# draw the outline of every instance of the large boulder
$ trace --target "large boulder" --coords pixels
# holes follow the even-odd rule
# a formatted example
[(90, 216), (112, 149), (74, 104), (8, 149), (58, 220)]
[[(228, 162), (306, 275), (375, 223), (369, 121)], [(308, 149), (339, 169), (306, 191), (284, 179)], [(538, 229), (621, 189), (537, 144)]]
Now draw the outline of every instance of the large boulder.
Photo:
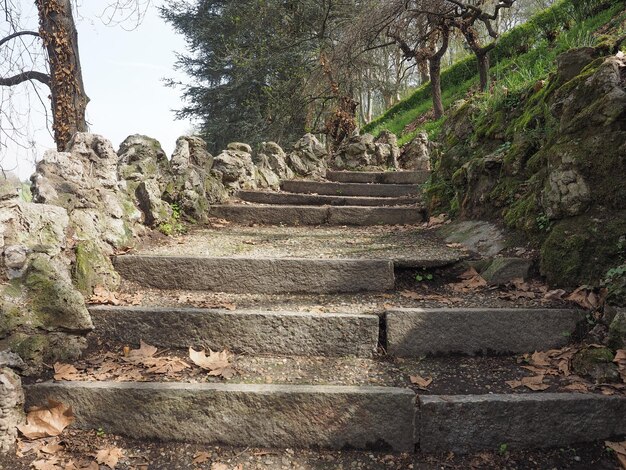
[(251, 150), (250, 146), (246, 144), (236, 143), (231, 143), (226, 150), (222, 151), (214, 160), (213, 165), (213, 169), (221, 179), (226, 188), (233, 192), (242, 189), (256, 189), (256, 169), (252, 159)]
[(399, 169), (398, 159), (400, 152), (398, 145), (396, 136), (390, 132), (384, 131), (376, 139), (370, 134), (356, 134), (343, 141), (331, 159), (331, 168), (338, 170), (357, 170), (387, 168)]
[(279, 189), (281, 180), (288, 179), (292, 179), (295, 175), (287, 163), (287, 156), (281, 147), (277, 144), (273, 142), (264, 142), (260, 144), (257, 154), (252, 158), (257, 168), (257, 185), (262, 188), (266, 188)]
[(326, 148), (314, 135), (309, 133), (304, 136), (294, 144), (292, 151), (288, 154), (287, 159), (288, 165), (295, 174), (299, 176), (319, 176), (324, 174), (326, 170), (328, 154)]
[(171, 206), (162, 200), (162, 195), (171, 179), (171, 173), (170, 164), (165, 153), (157, 140), (143, 135), (131, 135), (122, 142), (118, 151), (118, 170), (120, 182), (132, 199), (134, 203), (141, 211), (143, 215), (143, 224), (150, 226), (156, 226), (169, 222), (173, 214)]
[(399, 165), (403, 170), (418, 171), (431, 171), (431, 166), (429, 144), (428, 136), (425, 132), (421, 132), (409, 143), (403, 147), (402, 152), (399, 158)]
[(171, 160), (172, 180), (166, 187), (163, 197), (172, 204), (176, 204), (184, 216), (194, 221), (202, 221), (206, 219), (210, 205), (222, 202), (229, 196), (222, 182), (220, 175), (212, 171), (214, 160), (213, 156), (207, 151), (207, 145), (204, 140), (196, 136), (181, 136), (177, 141)]

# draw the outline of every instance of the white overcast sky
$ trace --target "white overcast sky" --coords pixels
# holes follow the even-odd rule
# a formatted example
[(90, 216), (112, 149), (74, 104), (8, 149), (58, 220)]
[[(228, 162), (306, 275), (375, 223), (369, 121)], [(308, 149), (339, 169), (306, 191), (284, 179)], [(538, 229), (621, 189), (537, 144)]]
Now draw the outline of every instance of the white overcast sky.
[[(100, 134), (112, 141), (115, 150), (128, 135), (137, 133), (144, 134), (158, 139), (169, 156), (172, 152), (177, 138), (189, 132), (192, 126), (189, 121), (175, 120), (173, 110), (181, 107), (180, 90), (166, 87), (163, 82), (164, 78), (186, 79), (174, 71), (175, 52), (185, 52), (185, 42), (182, 36), (178, 35), (160, 17), (153, 1), (142, 22), (135, 30), (127, 31), (121, 26), (107, 26), (98, 18), (107, 2), (89, 0), (82, 2), (76, 19), (79, 36), (79, 45), (85, 88), (91, 100), (87, 108), (87, 117), (91, 132)], [(2, 162), (4, 168), (15, 170), (22, 179), (28, 178), (34, 169), (33, 154), (17, 149), (9, 149)], [(45, 126), (42, 113), (36, 113), (31, 116), (42, 121), (34, 124), (34, 137), (37, 144), (36, 158), (41, 158), (45, 150), (55, 146)], [(125, 24), (126, 29), (133, 24)]]

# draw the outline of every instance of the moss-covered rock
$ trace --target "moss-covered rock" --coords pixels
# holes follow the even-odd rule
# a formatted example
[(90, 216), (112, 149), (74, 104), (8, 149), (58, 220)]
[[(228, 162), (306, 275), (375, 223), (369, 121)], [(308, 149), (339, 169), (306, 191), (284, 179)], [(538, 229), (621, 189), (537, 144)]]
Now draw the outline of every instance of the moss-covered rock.
[(626, 213), (622, 212), (615, 214), (603, 214), (587, 215), (566, 219), (556, 222), (541, 249), (541, 260), (540, 269), (551, 284), (563, 286), (574, 286), (584, 284), (597, 284), (605, 275), (607, 268), (625, 256), (622, 244), (626, 231)]
[(611, 323), (609, 327), (609, 334), (608, 338), (610, 347), (616, 350), (626, 348), (626, 309), (623, 308), (618, 310)]
[(29, 301), (28, 307), (39, 320), (42, 329), (52, 330), (62, 329), (66, 331), (86, 332), (94, 328), (83, 297), (70, 282), (62, 278), (47, 258), (42, 255), (35, 255), (30, 261), (28, 269), (25, 274), (24, 283), (28, 291)]
[(599, 348), (589, 347), (582, 350), (575, 354), (572, 360), (572, 367), (574, 372), (578, 375), (592, 379), (597, 383), (608, 383), (620, 381), (620, 375), (616, 365), (612, 362), (614, 358), (613, 352), (608, 348)]

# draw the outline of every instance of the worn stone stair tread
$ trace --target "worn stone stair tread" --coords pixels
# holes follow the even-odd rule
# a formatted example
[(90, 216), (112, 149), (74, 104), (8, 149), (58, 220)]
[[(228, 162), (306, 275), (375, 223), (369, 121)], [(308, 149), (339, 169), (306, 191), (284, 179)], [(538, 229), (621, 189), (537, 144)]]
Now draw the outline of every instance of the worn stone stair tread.
[(114, 258), (114, 266), (120, 275), (139, 284), (157, 288), (203, 290), (219, 292), (260, 293), (320, 293), (382, 291), (393, 289), (395, 280), (393, 262), (388, 260), (362, 259), (317, 259), (295, 258), (241, 258), (123, 255)]
[(310, 225), (315, 226), (328, 225), (341, 226), (408, 225), (421, 224), (427, 220), (427, 214), (425, 209), (421, 207), (403, 206), (324, 206), (299, 205), (224, 204), (211, 206), (208, 213), (212, 216), (243, 224), (284, 225)]
[(476, 354), (493, 353), (498, 354), (530, 352), (558, 348), (567, 344), (574, 333), (578, 324), (585, 319), (585, 311), (573, 309), (511, 308), (439, 308), (433, 309), (409, 308), (407, 309), (391, 309), (386, 312), (387, 349), (390, 354), (402, 357), (459, 353), (464, 354)]
[(421, 186), (417, 184), (390, 184), (356, 183), (322, 182), (317, 181), (303, 180), (289, 180), (281, 182), (281, 190), (293, 193), (302, 193), (328, 195), (355, 196), (384, 197), (391, 197), (414, 196), (419, 195), (423, 192)]
[(327, 180), (334, 182), (351, 183), (367, 183), (390, 184), (421, 184), (427, 181), (430, 176), (430, 171), (399, 171), (379, 172), (357, 171), (327, 171), (325, 176)]
[(76, 426), (87, 429), (105, 428), (107, 432), (142, 439), (172, 440), (200, 443), (268, 447), (304, 447), (374, 449), (401, 451), (412, 451), (414, 447), (414, 417), (415, 395), (411, 390), (384, 387), (307, 386), (303, 385), (199, 384), (140, 382), (71, 382), (55, 383), (48, 382), (27, 386), (26, 391), (27, 406), (44, 403), (50, 398), (71, 406), (76, 416)]
[(500, 394), (453, 396), (420, 396), (419, 401), (419, 416), (416, 420), (416, 425), (419, 429), (419, 449), (425, 452), (465, 452), (481, 449), (496, 449), (505, 444), (510, 448), (538, 448), (562, 446), (605, 439), (618, 438), (626, 435), (626, 397), (571, 393), (542, 393), (520, 395)]
[(176, 348), (185, 349), (190, 346), (219, 350), (228, 349), (234, 353), (259, 354), (371, 357), (378, 347), (379, 319), (377, 315), (367, 315), (332, 313), (325, 314), (300, 312), (203, 309), (199, 308), (135, 307), (100, 306), (89, 308), (98, 336), (137, 345), (141, 340), (161, 348)]
[(237, 195), (241, 200), (261, 204), (326, 206), (324, 205), (337, 206), (364, 206), (368, 207), (381, 206), (407, 206), (411, 205), (416, 206), (422, 204), (422, 198), (418, 196), (390, 197), (366, 197), (305, 194), (271, 191), (240, 191)]
[(299, 385), (149, 382), (45, 382), (26, 386), (26, 406), (37, 406), (53, 399), (73, 407), (77, 426), (86, 429), (103, 428), (108, 432), (143, 439), (182, 441), (197, 443), (273, 447), (302, 447), (372, 449), (410, 452), (417, 448), (424, 452), (467, 452), (480, 449), (494, 449), (503, 444), (515, 448), (535, 448), (560, 446), (620, 437), (626, 434), (626, 397), (570, 393), (447, 395), (418, 396), (412, 390), (394, 387)]

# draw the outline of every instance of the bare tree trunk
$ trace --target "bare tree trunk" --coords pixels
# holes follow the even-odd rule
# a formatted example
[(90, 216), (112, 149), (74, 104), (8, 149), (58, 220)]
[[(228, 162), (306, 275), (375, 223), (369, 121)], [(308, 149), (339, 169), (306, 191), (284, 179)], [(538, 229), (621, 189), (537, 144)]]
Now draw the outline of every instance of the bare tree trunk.
[(489, 88), (489, 75), (490, 63), (489, 58), (487, 52), (481, 50), (476, 53), (478, 64), (479, 73), (480, 81), (480, 90), (485, 91)]
[(87, 131), (85, 111), (89, 99), (85, 92), (82, 77), (82, 72), (79, 56), (77, 31), (74, 22), (70, 0), (36, 0), (40, 24), (40, 34), (48, 53), (50, 69), (50, 82), (54, 135), (58, 150), (64, 151), (75, 133)]
[(432, 91), (432, 96), (435, 120), (441, 118), (444, 114), (444, 108), (442, 100), (441, 79), (441, 58), (436, 56), (429, 59), (429, 63), (430, 79)]
[(428, 82), (429, 80), (429, 71), (428, 62), (427, 60), (423, 60), (418, 63), (418, 67), (420, 80), (420, 85), (422, 85)]

